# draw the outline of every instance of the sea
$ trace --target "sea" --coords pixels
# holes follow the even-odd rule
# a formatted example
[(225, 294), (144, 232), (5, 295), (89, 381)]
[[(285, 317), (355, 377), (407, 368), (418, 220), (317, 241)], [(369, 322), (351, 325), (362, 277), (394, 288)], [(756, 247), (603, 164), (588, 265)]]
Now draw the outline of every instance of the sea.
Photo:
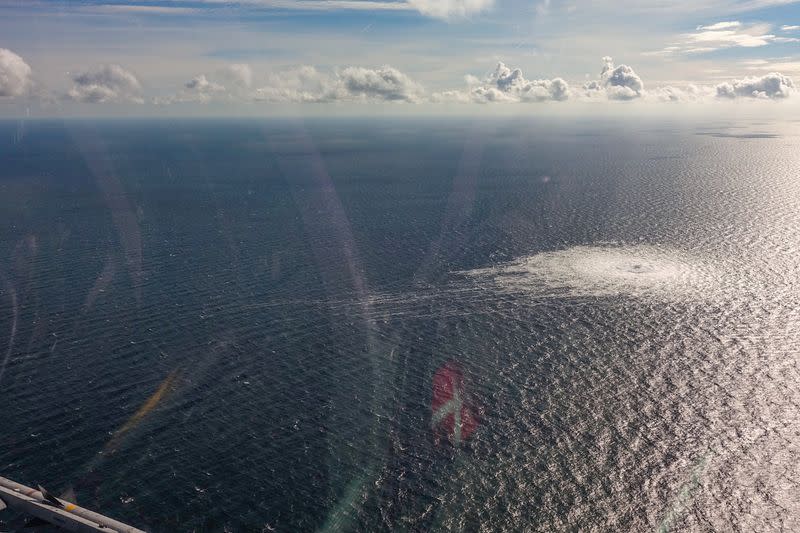
[[(790, 120), (650, 118), (458, 118), (328, 118), (25, 120), (0, 122), (0, 475), (50, 492), (149, 532), (278, 532), (399, 531), (539, 532), (800, 531), (800, 122)], [(0, 531), (21, 529), (19, 515), (0, 512)]]

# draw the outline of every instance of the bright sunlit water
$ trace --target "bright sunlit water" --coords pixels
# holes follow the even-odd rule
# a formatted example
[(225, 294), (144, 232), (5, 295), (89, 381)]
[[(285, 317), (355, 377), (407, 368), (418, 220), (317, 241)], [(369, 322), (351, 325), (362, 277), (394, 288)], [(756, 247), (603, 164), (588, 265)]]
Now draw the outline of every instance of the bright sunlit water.
[[(72, 487), (79, 503), (151, 531), (799, 531), (800, 523), (800, 146), (798, 123), (496, 120), (373, 120), (261, 121), (4, 122), (0, 127), (0, 475), (61, 494)], [(478, 417), (477, 429), (457, 448), (431, 430), (432, 376), (449, 361), (464, 369), (464, 396)]]

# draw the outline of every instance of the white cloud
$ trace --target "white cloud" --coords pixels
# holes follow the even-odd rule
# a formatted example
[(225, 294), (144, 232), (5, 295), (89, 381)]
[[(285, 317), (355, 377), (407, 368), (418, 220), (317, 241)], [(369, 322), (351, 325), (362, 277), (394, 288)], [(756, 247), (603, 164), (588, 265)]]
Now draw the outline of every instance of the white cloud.
[[(253, 72), (248, 64), (233, 64), (219, 68), (210, 75), (198, 74), (182, 85), (179, 91), (172, 96), (149, 100), (156, 104), (168, 104), (184, 102), (234, 102), (247, 100), (302, 103), (377, 102), (512, 103), (562, 101), (574, 98), (606, 102), (616, 100), (641, 100), (649, 102), (695, 102), (728, 99), (786, 99), (795, 89), (793, 81), (788, 75), (776, 73), (747, 77), (718, 85), (698, 86), (684, 82), (653, 88), (647, 91), (641, 77), (628, 65), (616, 65), (611, 57), (604, 57), (599, 78), (584, 85), (583, 90), (575, 92), (563, 78), (527, 80), (520, 68), (511, 68), (500, 62), (492, 73), (482, 79), (469, 75), (464, 77), (465, 89), (427, 94), (419, 83), (401, 71), (390, 66), (371, 68), (352, 66), (330, 71), (321, 71), (312, 66), (299, 66), (265, 75), (267, 83), (253, 91)], [(143, 102), (141, 85), (133, 74), (118, 65), (107, 65), (73, 75), (74, 85), (67, 95), (74, 101), (95, 103), (114, 102)], [(23, 94), (30, 81), (30, 68), (15, 54), (0, 48), (0, 96)], [(783, 65), (782, 72), (791, 73), (798, 64), (788, 58), (778, 58), (782, 63), (771, 60), (750, 60), (739, 64), (744, 68), (763, 70)], [(23, 73), (9, 83), (10, 73)]]
[(193, 78), (185, 84), (182, 93), (177, 97), (177, 101), (189, 101), (208, 102), (213, 98), (226, 92), (225, 86), (208, 80), (206, 76), (202, 74)]
[[(520, 100), (518, 100), (508, 93), (501, 90), (495, 87), (485, 86), (481, 86), (471, 89), (467, 95), (466, 101), (477, 103), (515, 102)], [(458, 101), (466, 100), (463, 97), (456, 97), (457, 102)]]
[(721, 98), (728, 98), (732, 99), (739, 98), (774, 99), (781, 99), (789, 97), (795, 88), (792, 79), (779, 73), (771, 73), (760, 77), (748, 77), (728, 83), (724, 83), (716, 86), (717, 96)]
[(74, 85), (68, 94), (69, 98), (79, 102), (90, 103), (127, 102), (142, 103), (141, 90), (141, 85), (135, 75), (116, 64), (112, 64), (94, 68), (73, 76)]
[(237, 85), (244, 88), (249, 88), (252, 84), (252, 80), (253, 76), (251, 67), (246, 64), (232, 64), (224, 69), (223, 74), (230, 78), (233, 84)]
[(562, 78), (533, 80), (526, 80), (523, 75), (521, 69), (517, 68), (512, 70), (502, 63), (499, 63), (495, 71), (488, 81), (494, 84), (500, 90), (517, 98), (522, 101), (566, 100), (569, 96), (569, 87)]
[(382, 100), (405, 101), (413, 101), (418, 100), (422, 92), (421, 87), (407, 76), (398, 70), (388, 66), (377, 69), (369, 69), (361, 67), (349, 67), (344, 69), (339, 76), (342, 83), (349, 95), (369, 99), (374, 98)]
[(255, 100), (274, 101), (304, 102), (367, 101), (393, 101), (416, 102), (423, 98), (423, 88), (408, 76), (395, 68), (388, 66), (375, 69), (360, 67), (348, 67), (331, 74), (322, 73), (312, 66), (300, 66), (271, 76), (267, 85), (256, 90), (254, 96)]
[(444, 19), (450, 19), (460, 17), (464, 17), (484, 11), (489, 9), (493, 6), (494, 0), (407, 0), (408, 4), (423, 14), (432, 17)]
[(336, 100), (336, 92), (334, 80), (331, 76), (322, 73), (312, 66), (300, 66), (270, 75), (266, 86), (256, 89), (254, 96), (256, 100), (276, 102), (324, 102)]
[(604, 65), (601, 74), (601, 78), (606, 88), (609, 98), (613, 99), (628, 100), (640, 97), (644, 90), (644, 83), (631, 67), (623, 64), (615, 67), (613, 59), (607, 56), (603, 58)]
[(708, 87), (703, 87), (692, 84), (685, 87), (662, 86), (648, 92), (647, 97), (651, 100), (661, 102), (681, 103), (702, 101), (713, 95), (715, 89)]
[[(729, 48), (757, 48), (779, 43), (800, 42), (800, 39), (774, 35), (771, 24), (759, 23), (747, 25), (739, 21), (725, 21), (707, 25), (697, 26), (694, 32), (680, 35), (672, 42), (658, 51), (647, 52), (643, 55), (660, 56), (667, 56), (679, 54), (701, 54)], [(790, 31), (800, 26), (782, 26), (781, 30)]]
[(467, 86), (471, 87), (476, 86), (481, 84), (481, 79), (476, 76), (469, 74), (468, 74), (464, 76), (464, 80), (467, 85)]
[(604, 98), (612, 100), (633, 100), (644, 96), (644, 84), (642, 80), (630, 66), (622, 64), (616, 67), (612, 58), (607, 56), (602, 58), (603, 66), (601, 71), (600, 80), (588, 82), (584, 86), (585, 95), (591, 99)]
[(197, 92), (207, 93), (224, 91), (225, 90), (224, 86), (211, 82), (205, 77), (207, 76), (201, 74), (201, 75), (195, 77), (185, 84), (185, 88)]
[(11, 97), (20, 96), (26, 93), (32, 85), (31, 77), (32, 71), (29, 65), (18, 55), (7, 49), (0, 48), (0, 97)]
[(226, 100), (230, 101), (249, 98), (249, 89), (252, 83), (252, 68), (246, 64), (231, 64), (217, 70), (216, 74), (210, 77), (200, 73), (184, 84), (180, 91), (172, 96), (155, 98), (153, 102), (158, 105), (186, 102), (195, 102), (206, 103), (216, 100)]
[(473, 103), (472, 96), (469, 91), (457, 90), (447, 90), (449, 91), (438, 92), (431, 95), (430, 100), (435, 103)]
[(472, 76), (465, 77), (468, 87), (466, 91), (448, 91), (434, 94), (432, 100), (437, 101), (489, 103), (494, 102), (531, 102), (560, 101), (567, 100), (570, 95), (569, 85), (562, 78), (529, 80), (525, 78), (520, 68), (511, 69), (503, 63), (499, 62), (494, 72), (482, 81)]
[(716, 31), (723, 30), (727, 30), (741, 27), (742, 23), (738, 21), (728, 21), (726, 22), (720, 22), (710, 25), (705, 26), (701, 25), (696, 28), (697, 30)]
[[(679, 35), (677, 40), (657, 52), (650, 52), (649, 55), (659, 55), (666, 56), (674, 54), (697, 54), (711, 52), (722, 49), (739, 47), (746, 48), (756, 48), (778, 43), (799, 42), (800, 39), (777, 36), (771, 32), (773, 26), (761, 23), (746, 25), (738, 21), (724, 21), (713, 24), (697, 26), (695, 32)], [(785, 31), (791, 26), (785, 26), (781, 28)]]
[(781, 25), (781, 30), (787, 32), (800, 30), (800, 25), (783, 25), (782, 27)]
[(712, 48), (743, 47), (749, 47), (747, 48), (766, 46), (776, 39), (775, 35), (768, 33), (771, 27), (767, 25), (759, 24), (747, 27), (743, 27), (740, 23), (736, 23), (735, 27), (718, 28), (719, 24), (701, 28), (700, 30), (694, 33), (685, 35), (688, 41), (700, 45), (707, 45)]

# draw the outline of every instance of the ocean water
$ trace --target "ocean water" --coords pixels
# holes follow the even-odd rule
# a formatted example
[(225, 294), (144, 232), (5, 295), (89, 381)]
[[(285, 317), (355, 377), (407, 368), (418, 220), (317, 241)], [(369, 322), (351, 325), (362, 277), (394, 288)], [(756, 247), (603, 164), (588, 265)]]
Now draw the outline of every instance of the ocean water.
[[(792, 122), (624, 120), (321, 120), (0, 122), (0, 476), (76, 496), (78, 503), (151, 531), (800, 531), (800, 129)], [(435, 377), (455, 369), (462, 374), (457, 388), (474, 427), (455, 438), (453, 416), (440, 424), (432, 409)], [(0, 529), (19, 524), (7, 511)]]

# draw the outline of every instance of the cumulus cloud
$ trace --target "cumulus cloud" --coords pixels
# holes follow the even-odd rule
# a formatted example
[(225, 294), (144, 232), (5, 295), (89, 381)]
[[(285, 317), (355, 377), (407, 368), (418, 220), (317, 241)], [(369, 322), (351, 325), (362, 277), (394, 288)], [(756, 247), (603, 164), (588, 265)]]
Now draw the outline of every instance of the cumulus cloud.
[(311, 66), (301, 66), (270, 76), (269, 83), (255, 91), (254, 99), (266, 101), (311, 102), (360, 101), (392, 101), (415, 102), (423, 98), (423, 88), (408, 76), (395, 68), (388, 66), (375, 69), (360, 67), (348, 67), (331, 74), (324, 73)]
[(607, 98), (613, 100), (633, 100), (644, 96), (644, 84), (642, 80), (630, 66), (622, 64), (616, 67), (612, 58), (607, 56), (602, 58), (603, 64), (599, 80), (589, 82), (584, 85), (585, 94), (591, 98)]
[(231, 64), (219, 69), (213, 75), (199, 74), (185, 83), (178, 93), (170, 96), (154, 98), (153, 102), (158, 105), (191, 102), (207, 103), (213, 101), (230, 101), (238, 99), (244, 99), (249, 97), (249, 89), (252, 84), (252, 68), (246, 64)]
[(29, 65), (18, 55), (7, 49), (0, 48), (0, 97), (13, 97), (20, 96), (26, 93), (32, 85), (31, 77), (32, 71)]
[(795, 88), (792, 79), (779, 73), (771, 73), (760, 77), (748, 77), (728, 83), (723, 83), (716, 86), (716, 93), (718, 97), (731, 99), (740, 98), (771, 99), (781, 99), (789, 97)]
[[(186, 81), (174, 95), (150, 100), (157, 105), (184, 102), (230, 102), (247, 100), (302, 103), (367, 102), (437, 102), (482, 103), (502, 102), (513, 103), (563, 101), (573, 99), (602, 102), (640, 100), (651, 102), (693, 102), (729, 99), (785, 99), (795, 90), (791, 77), (778, 73), (744, 78), (717, 85), (698, 86), (689, 84), (680, 86), (668, 85), (645, 90), (645, 85), (640, 76), (628, 65), (616, 65), (611, 57), (603, 57), (599, 78), (583, 85), (583, 90), (575, 90), (563, 78), (543, 79), (527, 79), (521, 69), (510, 67), (501, 62), (483, 79), (468, 75), (463, 78), (466, 85), (463, 89), (427, 94), (419, 83), (401, 71), (391, 66), (372, 68), (353, 66), (323, 72), (312, 66), (299, 66), (269, 73), (259, 78), (267, 82), (253, 90), (253, 72), (248, 64), (234, 64), (221, 67), (208, 74), (199, 74)], [(107, 65), (75, 75), (69, 97), (77, 102), (142, 102), (142, 88), (135, 76), (118, 65)], [(18, 95), (30, 82), (30, 68), (16, 55), (0, 48), (0, 96)], [(764, 59), (754, 63), (759, 69), (769, 64), (769, 70), (779, 70)]]
[(570, 96), (570, 87), (562, 78), (529, 80), (525, 78), (521, 69), (517, 68), (511, 69), (502, 62), (499, 62), (493, 73), (482, 81), (472, 76), (466, 76), (468, 87), (467, 91), (448, 91), (434, 94), (432, 100), (437, 101), (489, 103), (493, 102), (531, 102), (560, 101), (567, 100)]
[(201, 75), (195, 77), (185, 84), (185, 88), (194, 91), (204, 93), (217, 92), (225, 90), (224, 86), (211, 82), (205, 77), (207, 76), (201, 74)]
[(314, 103), (327, 102), (336, 100), (336, 85), (333, 77), (320, 72), (314, 66), (299, 66), (269, 75), (267, 86), (256, 89), (254, 96), (256, 100), (275, 102), (303, 102)]
[(630, 66), (623, 64), (615, 67), (613, 59), (607, 56), (603, 58), (604, 65), (601, 74), (601, 78), (606, 88), (609, 98), (613, 99), (628, 100), (640, 97), (644, 90), (644, 85), (641, 79)]
[(511, 95), (521, 101), (538, 101), (555, 100), (559, 101), (569, 99), (569, 86), (562, 78), (533, 80), (526, 80), (520, 68), (511, 69), (500, 61), (488, 81), (491, 85), (506, 94)]
[(142, 103), (141, 90), (141, 85), (135, 75), (116, 64), (111, 64), (88, 70), (73, 76), (73, 86), (67, 95), (73, 100), (86, 103), (126, 102)]
[(194, 101), (205, 102), (209, 101), (215, 96), (223, 93), (227, 90), (223, 85), (210, 81), (205, 75), (201, 74), (193, 78), (184, 84), (183, 92), (178, 97), (178, 101)]
[(460, 17), (464, 17), (484, 11), (489, 9), (493, 6), (494, 0), (407, 0), (409, 5), (416, 9), (421, 13), (428, 16), (444, 19), (450, 19)]
[(338, 75), (348, 95), (364, 98), (375, 98), (384, 100), (411, 101), (418, 100), (421, 93), (421, 87), (409, 77), (398, 70), (388, 66), (377, 69), (369, 69), (361, 67), (347, 67)]

